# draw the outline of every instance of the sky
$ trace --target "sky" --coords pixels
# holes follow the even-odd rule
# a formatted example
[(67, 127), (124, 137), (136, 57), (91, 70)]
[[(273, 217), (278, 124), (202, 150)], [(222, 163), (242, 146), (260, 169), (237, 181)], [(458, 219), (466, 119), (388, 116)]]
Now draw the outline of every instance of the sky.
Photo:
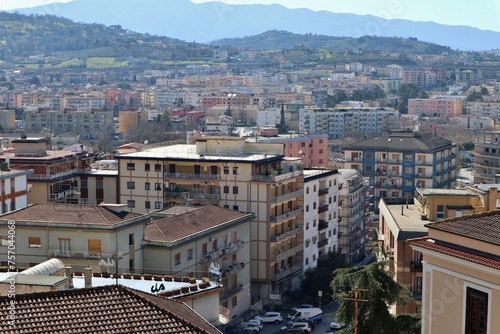
[[(367, 14), (389, 19), (405, 19), (415, 21), (432, 21), (443, 24), (454, 25), (464, 25), (486, 30), (500, 31), (500, 0), (482, 0), (477, 2), (469, 0), (352, 0), (217, 0), (229, 4), (270, 4), (277, 3), (289, 8), (308, 8), (315, 11), (324, 10), (339, 13), (350, 13), (363, 15)], [(61, 2), (69, 2), (73, 0), (0, 0), (0, 10), (8, 10), (19, 8), (33, 7), (38, 5)], [(208, 2), (214, 0), (190, 0), (196, 3)], [(123, 0), (124, 5), (127, 1), (141, 1), (139, 0)]]

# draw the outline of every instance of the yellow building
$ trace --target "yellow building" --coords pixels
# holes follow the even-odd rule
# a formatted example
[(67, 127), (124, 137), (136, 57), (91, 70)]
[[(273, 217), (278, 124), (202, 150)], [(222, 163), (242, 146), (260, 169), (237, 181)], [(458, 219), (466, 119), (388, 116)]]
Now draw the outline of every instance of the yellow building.
[(119, 131), (125, 133), (131, 128), (135, 127), (138, 124), (148, 121), (148, 112), (142, 109), (134, 108), (126, 108), (119, 112)]
[(411, 240), (409, 244), (414, 251), (423, 254), (422, 311), (422, 334), (439, 333), (497, 333), (500, 326), (500, 318), (496, 316), (500, 313), (500, 260), (498, 254), (500, 254), (500, 211), (491, 211), (477, 214), (451, 218), (425, 225), (429, 231), (428, 237)]
[(244, 138), (226, 137), (206, 137), (197, 139), (194, 145), (175, 145), (153, 148), (137, 152), (117, 156), (119, 164), (119, 187), (120, 203), (126, 203), (132, 212), (146, 212), (177, 204), (187, 204), (198, 205), (213, 204), (243, 212), (253, 212), (257, 218), (252, 222), (250, 233), (252, 291), (255, 298), (268, 299), (270, 294), (278, 296), (295, 284), (299, 284), (302, 270), (303, 246), (303, 230), (299, 228), (303, 221), (303, 171), (297, 161), (287, 163), (284, 159), (282, 144), (246, 142)]

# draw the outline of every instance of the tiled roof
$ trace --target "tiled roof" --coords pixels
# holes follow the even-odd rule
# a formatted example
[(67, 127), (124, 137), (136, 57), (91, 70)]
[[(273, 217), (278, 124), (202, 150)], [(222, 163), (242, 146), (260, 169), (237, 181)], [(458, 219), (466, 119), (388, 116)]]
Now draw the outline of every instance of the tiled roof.
[(57, 203), (37, 203), (16, 211), (0, 216), (0, 219), (5, 220), (28, 221), (49, 223), (64, 223), (88, 225), (112, 225), (141, 216), (141, 214), (128, 212), (124, 211), (120, 212), (116, 212), (100, 206), (90, 205), (84, 205)]
[(146, 226), (144, 239), (147, 241), (173, 242), (228, 223), (230, 221), (253, 218), (253, 214), (244, 213), (234, 210), (223, 208), (213, 205), (208, 205), (171, 217), (155, 220)]
[(500, 211), (491, 211), (459, 217), (448, 218), (444, 220), (426, 224), (427, 228), (439, 230), (459, 235), (489, 243), (497, 245), (500, 245)]
[(452, 142), (444, 138), (427, 133), (397, 132), (389, 135), (372, 137), (372, 138), (351, 144), (345, 149), (352, 150), (374, 149), (375, 150), (379, 149), (389, 151), (413, 151), (424, 152), (431, 151), (452, 145)]
[(432, 251), (457, 258), (462, 260), (492, 268), (500, 271), (500, 259), (497, 259), (489, 257), (485, 254), (478, 254), (470, 252), (464, 249), (455, 248), (450, 245), (446, 244), (441, 244), (437, 241), (434, 240), (429, 237), (423, 237), (425, 238), (414, 239), (409, 241), (410, 245), (420, 247)]
[[(5, 334), (38, 333), (64, 334), (71, 333), (104, 333), (108, 334), (121, 333), (175, 333), (196, 334), (200, 333), (217, 334), (222, 333), (214, 327), (183, 303), (141, 292), (121, 286), (110, 285), (103, 287), (16, 295), (15, 314), (15, 325), (11, 327), (7, 321), (0, 322), (0, 333)], [(5, 315), (9, 314), (10, 297), (2, 296), (0, 300), (0, 312)]]

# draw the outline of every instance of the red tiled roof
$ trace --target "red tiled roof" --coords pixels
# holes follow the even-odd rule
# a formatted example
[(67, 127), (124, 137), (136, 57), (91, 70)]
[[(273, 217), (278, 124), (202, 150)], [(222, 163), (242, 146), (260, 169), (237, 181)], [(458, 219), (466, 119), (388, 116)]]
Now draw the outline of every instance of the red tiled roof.
[(173, 242), (198, 233), (227, 223), (231, 221), (244, 218), (251, 219), (253, 215), (212, 205), (207, 205), (195, 209), (188, 212), (171, 217), (155, 220), (146, 226), (144, 239), (148, 241)]
[[(108, 334), (129, 333), (170, 333), (193, 334), (203, 333), (210, 334), (222, 333), (183, 303), (141, 292), (121, 286), (112, 285), (103, 287), (16, 295), (15, 314), (15, 326), (10, 326), (7, 320), (0, 322), (0, 333), (4, 334), (35, 333), (40, 334), (47, 333), (104, 333)], [(9, 306), (12, 299), (2, 295), (0, 299), (0, 312), (5, 315), (9, 314)]]
[(500, 245), (500, 210), (492, 211), (458, 217), (448, 218), (444, 220), (432, 223), (426, 224), (427, 227), (431, 229), (435, 229), (459, 235), (497, 245)]
[(0, 216), (0, 219), (5, 220), (30, 221), (39, 222), (67, 223), (87, 225), (112, 225), (141, 216), (141, 214), (128, 212), (124, 211), (120, 212), (115, 212), (104, 207), (92, 205), (84, 205), (57, 203), (38, 203), (16, 211)]
[(481, 265), (498, 270), (500, 270), (500, 260), (489, 257), (486, 255), (481, 255), (469, 252), (465, 250), (452, 247), (448, 245), (443, 245), (438, 243), (430, 237), (426, 237), (422, 238), (414, 239), (408, 241), (411, 246), (415, 246), (446, 255), (450, 256), (469, 262)]

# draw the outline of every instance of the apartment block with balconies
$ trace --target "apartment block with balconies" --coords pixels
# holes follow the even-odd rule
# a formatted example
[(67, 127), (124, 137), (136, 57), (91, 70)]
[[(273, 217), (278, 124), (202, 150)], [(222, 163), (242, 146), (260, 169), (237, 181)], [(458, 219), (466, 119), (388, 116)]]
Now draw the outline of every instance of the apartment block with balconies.
[(477, 138), (474, 143), (474, 160), (473, 164), (474, 168), (473, 174), (474, 178), (474, 183), (478, 184), (483, 183), (496, 183), (496, 175), (500, 174), (500, 131), (485, 131), (478, 134)]
[(355, 169), (359, 171), (366, 177), (370, 177), (370, 184), (375, 188), (375, 197), (387, 199), (412, 198), (416, 188), (451, 188), (456, 178), (456, 156), (457, 146), (447, 139), (427, 133), (418, 133), (407, 130), (391, 130), (388, 135), (378, 136), (349, 145), (344, 149), (345, 169)]
[(299, 227), (303, 222), (303, 171), (300, 159), (284, 160), (283, 144), (247, 142), (244, 138), (222, 137), (205, 137), (196, 139), (195, 144), (166, 146), (146, 149), (142, 151), (117, 156), (119, 169), (119, 196), (121, 203), (126, 203), (132, 212), (146, 212), (152, 208), (159, 209), (176, 205), (207, 205), (212, 204), (238, 211), (255, 213), (256, 219), (252, 222), (250, 232), (252, 293), (252, 297), (266, 299), (271, 294), (280, 294), (300, 282), (302, 270), (303, 252), (303, 231)]

